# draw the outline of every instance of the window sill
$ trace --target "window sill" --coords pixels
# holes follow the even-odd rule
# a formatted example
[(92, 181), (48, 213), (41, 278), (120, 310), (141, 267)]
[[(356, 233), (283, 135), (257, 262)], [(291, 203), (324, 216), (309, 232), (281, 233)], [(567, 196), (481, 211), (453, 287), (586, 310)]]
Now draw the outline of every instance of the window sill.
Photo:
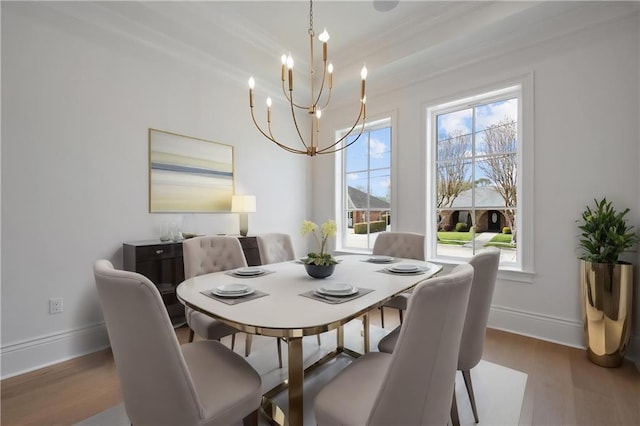
[[(506, 266), (501, 266), (498, 272), (497, 279), (500, 281), (508, 281), (522, 283), (532, 283), (536, 272), (522, 270), (514, 267)], [(448, 272), (454, 267), (464, 262), (464, 261), (440, 258), (428, 259), (429, 262), (441, 264), (445, 267), (444, 271)], [(445, 266), (451, 266), (448, 268)]]

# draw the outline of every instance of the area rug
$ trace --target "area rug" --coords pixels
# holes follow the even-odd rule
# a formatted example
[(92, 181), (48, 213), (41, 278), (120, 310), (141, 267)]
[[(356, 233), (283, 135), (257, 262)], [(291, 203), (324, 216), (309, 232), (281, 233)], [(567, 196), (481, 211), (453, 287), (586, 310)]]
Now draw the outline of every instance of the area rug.
[[(496, 426), (517, 425), (519, 421), (527, 378), (527, 374), (485, 361), (481, 361), (471, 372), (480, 421), (479, 425), (491, 425)], [(247, 361), (261, 374), (264, 392), (286, 378), (286, 345), (283, 345), (283, 358), (284, 368), (278, 368), (275, 338), (254, 336), (252, 351)], [(304, 425), (315, 425), (312, 403), (315, 396), (322, 386), (349, 364), (353, 359), (345, 355), (340, 355), (305, 378), (305, 416)], [(123, 404), (119, 404), (79, 423), (78, 426), (130, 426)], [(335, 348), (335, 331), (321, 334), (322, 345), (318, 346), (315, 336), (305, 337), (303, 344), (303, 351), (305, 358), (305, 365), (311, 364), (328, 352)], [(456, 394), (461, 425), (475, 425), (462, 374), (456, 373)], [(362, 351), (362, 332), (360, 322), (354, 321), (345, 326), (345, 346), (356, 351)], [(273, 401), (287, 414), (287, 396), (284, 392), (276, 396)], [(382, 330), (372, 326), (371, 340), (373, 349), (377, 346), (377, 341), (386, 333)], [(242, 343), (234, 349), (240, 353), (245, 353)], [(264, 425), (268, 424), (265, 419), (260, 419), (259, 424)], [(245, 342), (241, 337), (237, 342)]]

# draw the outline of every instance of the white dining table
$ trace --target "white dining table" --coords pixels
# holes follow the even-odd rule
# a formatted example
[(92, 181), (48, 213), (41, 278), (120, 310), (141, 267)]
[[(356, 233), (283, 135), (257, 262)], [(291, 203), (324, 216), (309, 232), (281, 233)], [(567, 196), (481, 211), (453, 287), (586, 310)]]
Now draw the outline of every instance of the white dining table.
[[(181, 283), (177, 288), (178, 299), (184, 304), (211, 317), (222, 321), (246, 333), (285, 338), (288, 345), (288, 424), (294, 426), (303, 424), (303, 384), (304, 374), (302, 344), (302, 337), (338, 329), (337, 352), (344, 351), (343, 325), (363, 314), (365, 352), (369, 350), (368, 316), (367, 312), (382, 305), (391, 298), (412, 288), (422, 281), (435, 275), (443, 269), (440, 265), (412, 259), (394, 259), (392, 263), (376, 263), (368, 261), (371, 257), (366, 255), (346, 255), (337, 257), (339, 262), (331, 276), (324, 279), (316, 279), (307, 275), (303, 264), (297, 260), (261, 266), (266, 272), (259, 276), (243, 277), (234, 276), (232, 271), (211, 273), (191, 278)], [(357, 287), (361, 296), (341, 303), (335, 303), (337, 298), (324, 299), (302, 296), (321, 286), (344, 283)], [(214, 289), (228, 284), (245, 284), (255, 292), (240, 303), (229, 304), (209, 296)], [(388, 273), (389, 266), (410, 265), (421, 267), (420, 273)]]

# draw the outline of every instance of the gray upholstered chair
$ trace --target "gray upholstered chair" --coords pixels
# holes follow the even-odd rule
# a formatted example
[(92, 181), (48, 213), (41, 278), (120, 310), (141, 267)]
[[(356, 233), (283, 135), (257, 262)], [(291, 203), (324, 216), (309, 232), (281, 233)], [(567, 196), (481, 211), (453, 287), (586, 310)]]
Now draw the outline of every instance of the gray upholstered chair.
[[(248, 266), (238, 238), (227, 236), (206, 236), (187, 239), (183, 241), (183, 253), (185, 277), (187, 279), (203, 274), (233, 269)], [(240, 331), (220, 321), (214, 319), (189, 307), (185, 307), (185, 318), (190, 329), (189, 342), (193, 341), (194, 333), (205, 339), (217, 340), (229, 335), (233, 335), (232, 346), (235, 341), (235, 334)]]
[[(424, 247), (425, 238), (423, 234), (403, 232), (383, 232), (378, 235), (375, 241), (372, 254), (375, 255), (385, 255), (394, 257), (421, 260), (425, 260)], [(398, 309), (401, 323), (403, 322), (403, 311), (407, 309), (407, 301), (412, 293), (403, 293), (388, 301), (380, 308), (381, 322), (382, 328), (384, 328), (384, 307)]]
[(94, 266), (94, 276), (118, 374), (126, 413), (133, 425), (204, 425), (237, 424), (242, 420), (246, 424), (257, 424), (258, 409), (261, 401), (262, 387), (260, 376), (243, 358), (217, 341), (200, 341), (180, 346), (159, 292), (155, 285), (143, 275), (133, 272), (116, 270), (108, 260), (98, 260)]
[[(236, 237), (226, 236), (205, 236), (188, 239), (183, 242), (183, 256), (186, 279), (203, 274), (234, 269), (248, 266), (240, 242)], [(185, 316), (190, 329), (189, 341), (193, 341), (194, 333), (206, 339), (217, 340), (227, 335), (235, 336), (238, 330), (191, 308), (185, 306)], [(245, 357), (251, 353), (252, 335), (246, 333), (245, 348)], [(278, 342), (278, 354), (279, 366), (282, 367), (282, 360), (281, 349)]]
[[(487, 325), (500, 259), (500, 250), (492, 246), (480, 252), (470, 259), (469, 263), (474, 269), (474, 275), (461, 342), (457, 368), (462, 373), (476, 423), (479, 421), (471, 379), (470, 370), (478, 364), (482, 357)], [(402, 327), (398, 327), (391, 333), (381, 340), (378, 347), (381, 352), (392, 353)], [(451, 415), (454, 425), (459, 424), (456, 403), (454, 399), (451, 409)]]
[[(282, 233), (269, 233), (265, 234), (261, 234), (256, 236), (257, 243), (261, 261), (263, 265), (288, 261), (291, 261), (295, 259), (295, 253), (290, 235)], [(278, 349), (279, 359), (281, 359), (281, 342), (278, 338)], [(318, 345), (322, 344), (318, 333), (317, 338)]]
[(465, 263), (457, 267), (454, 272), (445, 276), (422, 281), (415, 289), (411, 298), (395, 351), (391, 354), (378, 352), (370, 352), (355, 360), (327, 384), (318, 394), (313, 404), (318, 426), (339, 425), (445, 425), (448, 418), (455, 381), (457, 359), (473, 273), (473, 268)]
[[(482, 357), (487, 325), (499, 266), (501, 251), (497, 248), (491, 247), (477, 253), (469, 262), (474, 269), (474, 278), (471, 290), (458, 361), (458, 368), (462, 373), (476, 423), (479, 421), (471, 379), (470, 370), (478, 364)], [(455, 401), (452, 405), (452, 418), (457, 422), (457, 407)]]
[(289, 261), (296, 259), (291, 238), (288, 234), (280, 233), (269, 233), (267, 234), (256, 235), (256, 238), (261, 261), (263, 265), (268, 264)]

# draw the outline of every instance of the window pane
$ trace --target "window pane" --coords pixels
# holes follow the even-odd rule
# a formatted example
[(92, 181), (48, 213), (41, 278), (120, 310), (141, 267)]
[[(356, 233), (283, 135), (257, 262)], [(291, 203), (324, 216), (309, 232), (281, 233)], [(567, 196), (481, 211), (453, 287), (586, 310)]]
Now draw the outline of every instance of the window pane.
[(368, 174), (365, 170), (365, 172), (355, 173), (349, 173), (346, 177), (346, 182), (348, 191), (347, 195), (349, 196), (351, 203), (354, 208), (362, 208), (362, 200), (358, 197), (356, 193), (368, 194)]
[(476, 149), (476, 155), (480, 156), (493, 154), (497, 153), (516, 152), (517, 148), (517, 99), (509, 99), (511, 100), (502, 101), (476, 107), (476, 127), (475, 131)]
[(437, 141), (437, 161), (444, 161), (467, 157), (472, 155), (471, 134), (469, 133), (461, 133), (461, 131), (455, 131), (447, 135), (447, 138)]
[[(438, 208), (445, 208), (452, 207), (454, 204), (459, 205), (462, 201), (457, 198), (472, 186), (471, 182), (472, 162), (468, 159), (437, 163), (437, 174), (436, 178), (437, 190), (437, 198), (436, 202)], [(471, 199), (462, 203), (470, 206)]]
[(497, 197), (488, 194), (486, 199), (476, 198), (476, 205), (480, 205), (483, 207), (515, 207), (517, 204), (517, 187), (516, 158), (515, 154), (507, 154), (487, 157), (476, 162), (475, 173), (476, 181), (476, 187), (482, 187), (491, 188)]
[(437, 117), (437, 127), (436, 131), (437, 135), (437, 160), (440, 161), (458, 158), (470, 155), (471, 151), (471, 141), (473, 109), (467, 109), (446, 114), (442, 114)]
[(509, 121), (517, 122), (517, 117), (518, 109), (517, 98), (511, 98), (513, 99), (504, 100), (492, 103), (482, 105), (475, 107), (475, 131), (482, 131), (489, 127), (498, 125), (502, 122)]
[(371, 132), (370, 137), (369, 156), (370, 154), (370, 166), (372, 169), (381, 168), (389, 168), (391, 165), (391, 129), (389, 127), (377, 130)]
[[(367, 170), (368, 166), (368, 140), (369, 134), (365, 131), (358, 140), (346, 149), (346, 154), (345, 169), (347, 173), (355, 171), (360, 171)], [(347, 138), (347, 143), (353, 140), (357, 136), (351, 136)]]
[(388, 204), (390, 201), (390, 169), (382, 169), (378, 170), (371, 170), (370, 175), (369, 186), (371, 195), (377, 199), (384, 200)]

